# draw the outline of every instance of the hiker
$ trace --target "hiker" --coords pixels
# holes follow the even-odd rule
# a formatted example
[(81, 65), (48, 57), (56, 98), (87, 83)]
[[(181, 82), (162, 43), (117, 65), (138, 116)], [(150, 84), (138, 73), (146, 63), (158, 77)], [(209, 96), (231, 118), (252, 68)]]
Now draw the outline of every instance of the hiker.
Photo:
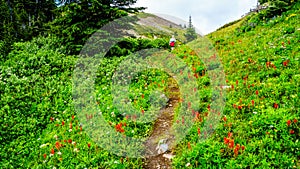
[(173, 50), (175, 45), (176, 40), (173, 34), (172, 37), (169, 42), (169, 44), (171, 48), (171, 50)]

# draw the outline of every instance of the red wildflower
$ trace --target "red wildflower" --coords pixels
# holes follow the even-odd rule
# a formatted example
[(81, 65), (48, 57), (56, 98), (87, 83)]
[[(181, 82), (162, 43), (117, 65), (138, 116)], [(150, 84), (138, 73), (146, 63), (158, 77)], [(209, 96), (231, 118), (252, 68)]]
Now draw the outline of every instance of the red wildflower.
[(72, 140), (70, 139), (68, 139), (68, 143), (72, 143)]
[(254, 100), (251, 100), (252, 105), (253, 107), (255, 103)]
[(237, 148), (239, 150), (241, 146), (239, 145), (241, 144), (237, 144), (236, 146), (236, 150)]
[(234, 85), (231, 85), (231, 88), (234, 89)]
[(243, 145), (242, 144), (241, 148), (244, 152), (245, 149), (245, 146)]
[(65, 122), (63, 120), (62, 122), (62, 126), (64, 126)]
[(230, 140), (229, 143), (229, 148), (233, 148), (234, 146), (234, 140)]
[(82, 131), (82, 126), (80, 126), (80, 131)]
[(236, 80), (236, 85), (238, 85), (238, 80)]
[(144, 114), (144, 110), (142, 108), (141, 112), (143, 116)]
[(189, 141), (187, 145), (189, 147), (187, 148), (191, 150), (191, 146)]
[(276, 103), (274, 103), (273, 106), (276, 110), (278, 108), (278, 104)]
[(224, 144), (228, 144), (230, 140), (231, 139), (229, 139), (225, 137), (224, 138)]
[(294, 130), (290, 130), (290, 134), (294, 134), (295, 133)]
[(296, 119), (294, 119), (293, 122), (296, 123), (299, 121)]
[(238, 109), (241, 110), (242, 108), (242, 106), (238, 106)]
[(46, 159), (47, 155), (45, 154), (43, 154), (44, 159)]
[(122, 128), (122, 123), (120, 123), (115, 126), (116, 131), (122, 133), (126, 131)]
[(87, 144), (88, 146), (89, 149), (91, 145), (90, 144), (90, 143)]
[(223, 119), (226, 123), (227, 120), (226, 115)]
[(52, 148), (50, 152), (53, 156), (55, 152), (53, 148)]
[(200, 137), (201, 132), (199, 127), (198, 130), (198, 134)]
[(236, 157), (238, 154), (238, 149), (237, 146), (234, 150), (234, 153)]
[(55, 144), (55, 147), (59, 150), (61, 146), (62, 146), (60, 142), (57, 141)]
[(72, 116), (72, 120), (74, 120), (75, 116), (73, 114)]
[(288, 120), (287, 122), (287, 126), (290, 126), (291, 124), (291, 120)]
[(266, 66), (269, 67), (271, 64), (271, 62), (266, 62)]
[(257, 96), (259, 93), (257, 89), (255, 93), (256, 93)]
[(286, 61), (284, 61), (283, 64), (283, 66), (287, 66), (288, 62)]
[(232, 137), (233, 135), (233, 133), (229, 132), (228, 133), (228, 138)]
[(281, 42), (281, 43), (283, 47), (285, 43), (283, 42)]
[(54, 120), (54, 118), (52, 117), (50, 117), (50, 121), (53, 122)]
[(141, 95), (142, 99), (144, 99), (144, 94)]
[(237, 107), (236, 104), (233, 104), (233, 107), (236, 108)]

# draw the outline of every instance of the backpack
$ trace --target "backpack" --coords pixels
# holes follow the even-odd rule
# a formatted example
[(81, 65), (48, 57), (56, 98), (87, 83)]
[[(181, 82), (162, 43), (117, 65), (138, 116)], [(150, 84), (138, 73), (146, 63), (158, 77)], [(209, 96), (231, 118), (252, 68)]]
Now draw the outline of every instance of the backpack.
[(171, 43), (170, 41), (170, 46), (173, 47), (175, 46), (175, 42), (173, 40)]

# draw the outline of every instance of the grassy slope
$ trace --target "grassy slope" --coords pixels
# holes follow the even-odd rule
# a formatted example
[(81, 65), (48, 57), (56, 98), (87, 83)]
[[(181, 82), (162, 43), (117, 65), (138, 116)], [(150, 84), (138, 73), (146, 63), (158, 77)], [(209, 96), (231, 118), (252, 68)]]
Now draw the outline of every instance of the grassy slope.
[[(224, 66), (227, 77), (228, 85), (232, 85), (235, 89), (228, 89), (226, 107), (223, 113), (226, 119), (222, 118), (220, 125), (214, 135), (208, 141), (201, 143), (190, 142), (193, 145), (191, 150), (187, 149), (187, 145), (181, 145), (173, 164), (176, 169), (188, 165), (198, 168), (224, 167), (229, 168), (269, 168), (273, 167), (278, 168), (300, 168), (300, 163), (299, 122), (293, 122), (294, 118), (299, 121), (300, 113), (299, 99), (300, 73), (299, 65), (300, 53), (300, 29), (300, 10), (299, 3), (293, 9), (274, 19), (269, 21), (258, 23), (256, 27), (251, 30), (244, 33), (238, 33), (237, 29), (249, 22), (256, 15), (248, 16), (252, 18), (245, 18), (234, 24), (207, 35), (215, 45)], [(245, 145), (245, 151), (239, 150), (238, 155), (234, 155), (234, 151), (224, 144), (224, 137), (228, 137), (228, 131), (234, 135), (229, 138), (234, 140), (236, 144)], [(287, 120), (291, 120), (291, 126), (287, 125)], [(284, 61), (288, 61), (286, 66), (282, 65)], [(278, 104), (278, 108), (274, 108), (274, 103)], [(270, 62), (270, 67), (266, 66), (267, 62)], [(248, 80), (243, 80), (246, 76)], [(289, 133), (293, 130), (294, 134)], [(255, 94), (257, 89), (258, 95)], [(254, 105), (251, 104), (253, 99)], [(233, 108), (235, 104), (237, 108)], [(239, 105), (241, 109), (237, 109)]]
[[(192, 142), (198, 137), (192, 133), (188, 138), (196, 138), (188, 140), (185, 143), (178, 146), (177, 155), (174, 161), (174, 167), (179, 168), (185, 167), (189, 162), (192, 167), (207, 168), (222, 166), (228, 168), (268, 168), (273, 167), (278, 168), (299, 167), (299, 122), (294, 123), (293, 119), (299, 119), (299, 87), (300, 83), (299, 60), (299, 42), (300, 38), (299, 23), (299, 5), (295, 9), (274, 20), (259, 25), (252, 30), (244, 33), (237, 33), (235, 29), (243, 25), (245, 20), (208, 35), (217, 49), (224, 65), (229, 85), (233, 85), (235, 90), (228, 90), (226, 107), (224, 111), (227, 120), (222, 119), (221, 123), (215, 134), (205, 143)], [(0, 168), (47, 168), (55, 166), (76, 167), (83, 168), (89, 166), (97, 166), (101, 168), (139, 168), (142, 164), (141, 159), (129, 159), (117, 157), (98, 147), (81, 130), (75, 113), (75, 120), (71, 117), (74, 113), (71, 92), (72, 88), (71, 81), (71, 73), (76, 57), (63, 55), (60, 51), (47, 47), (51, 39), (42, 39), (41, 42), (29, 42), (16, 44), (14, 52), (9, 55), (11, 59), (1, 65), (1, 95), (1, 121)], [(236, 144), (245, 145), (246, 149), (237, 156), (223, 142), (224, 137), (227, 137), (228, 132), (232, 132)], [(56, 142), (63, 143), (62, 149), (59, 145), (62, 155), (57, 154), (58, 150), (56, 146)], [(268, 61), (276, 65), (276, 69), (265, 67)], [(117, 60), (107, 60), (107, 67), (115, 64)], [(53, 147), (55, 151), (54, 157), (50, 157), (50, 151)], [(191, 149), (186, 149), (188, 141), (191, 141)], [(241, 106), (241, 110), (233, 108), (234, 104)], [(292, 120), (291, 126), (287, 126), (287, 120)], [(70, 122), (72, 122), (73, 130), (69, 132)], [(281, 63), (290, 60), (286, 67)], [(279, 105), (278, 110), (273, 107), (274, 103)], [(289, 134), (290, 130), (294, 130), (295, 134)], [(241, 79), (248, 75), (247, 81)], [(258, 96), (254, 93), (258, 89)], [(255, 101), (252, 107), (251, 100)], [(50, 121), (53, 116), (55, 121)], [(90, 142), (92, 147), (87, 147)], [(71, 143), (76, 141), (76, 145)], [(290, 31), (295, 28), (294, 32)]]

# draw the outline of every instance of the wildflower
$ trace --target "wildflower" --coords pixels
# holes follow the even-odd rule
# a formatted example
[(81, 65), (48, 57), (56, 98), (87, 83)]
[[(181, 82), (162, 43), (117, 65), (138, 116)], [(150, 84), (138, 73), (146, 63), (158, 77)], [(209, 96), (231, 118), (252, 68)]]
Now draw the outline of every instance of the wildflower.
[(233, 135), (233, 133), (229, 132), (228, 133), (228, 138), (232, 137)]
[(294, 119), (293, 122), (296, 123), (299, 121), (296, 119)]
[(253, 107), (255, 103), (254, 100), (251, 100), (252, 105)]
[(57, 141), (55, 144), (55, 147), (59, 150), (62, 145), (61, 146), (60, 142)]
[(224, 144), (228, 144), (230, 140), (231, 139), (229, 139), (225, 137), (224, 138)]
[(91, 145), (89, 144), (91, 143), (88, 143), (88, 147), (89, 149)]
[(189, 147), (187, 148), (191, 150), (191, 146), (189, 141), (187, 145)]
[(287, 66), (288, 62), (287, 64), (287, 61), (284, 61), (283, 64), (283, 66)]
[(54, 155), (55, 152), (53, 148), (52, 148), (50, 152), (52, 156), (53, 155)]
[(226, 116), (225, 115), (223, 119), (226, 123), (227, 119)]
[(49, 144), (43, 144), (39, 147), (42, 148), (48, 145)]
[(257, 96), (259, 93), (257, 89), (255, 93), (256, 93)]
[(80, 126), (80, 131), (82, 131), (82, 126)]
[(52, 117), (50, 117), (50, 121), (53, 122), (54, 120), (54, 118)]
[(273, 106), (276, 110), (278, 108), (278, 104), (276, 103), (274, 103)]
[(245, 146), (243, 145), (242, 144), (241, 148), (244, 152), (245, 149)]
[(72, 116), (72, 120), (74, 120), (75, 116), (73, 114)]
[(257, 112), (253, 112), (253, 114), (257, 114)]
[(294, 130), (290, 130), (290, 134), (294, 134), (295, 133)]
[(236, 108), (236, 104), (233, 104), (233, 107)]
[(141, 112), (143, 116), (144, 114), (144, 110), (142, 108)]
[(115, 126), (116, 131), (122, 133), (126, 131), (122, 128), (122, 123), (120, 123)]
[(47, 155), (45, 154), (43, 154), (44, 159), (46, 159)]
[(236, 85), (238, 85), (238, 80), (236, 80)]
[(237, 146), (234, 150), (234, 153), (236, 157), (238, 154), (238, 149)]
[(74, 151), (75, 152), (79, 152), (78, 148), (74, 148), (73, 152)]
[(64, 126), (65, 122), (63, 120), (62, 122), (62, 126)]
[(68, 139), (68, 143), (70, 143), (71, 145), (72, 141), (71, 139), (70, 139)]
[(238, 106), (238, 109), (241, 110), (242, 108), (242, 106)]
[(241, 146), (239, 145), (241, 144), (237, 144), (236, 146), (236, 150), (237, 148), (239, 150)]
[(56, 153), (59, 155), (63, 154), (59, 151), (59, 152)]
[(198, 130), (198, 134), (200, 137), (201, 132), (199, 127)]
[(230, 140), (229, 143), (229, 148), (233, 148), (234, 146), (234, 140)]
[(144, 99), (144, 94), (141, 95), (142, 99)]
[(288, 120), (287, 122), (287, 126), (290, 126), (291, 124), (291, 120)]

